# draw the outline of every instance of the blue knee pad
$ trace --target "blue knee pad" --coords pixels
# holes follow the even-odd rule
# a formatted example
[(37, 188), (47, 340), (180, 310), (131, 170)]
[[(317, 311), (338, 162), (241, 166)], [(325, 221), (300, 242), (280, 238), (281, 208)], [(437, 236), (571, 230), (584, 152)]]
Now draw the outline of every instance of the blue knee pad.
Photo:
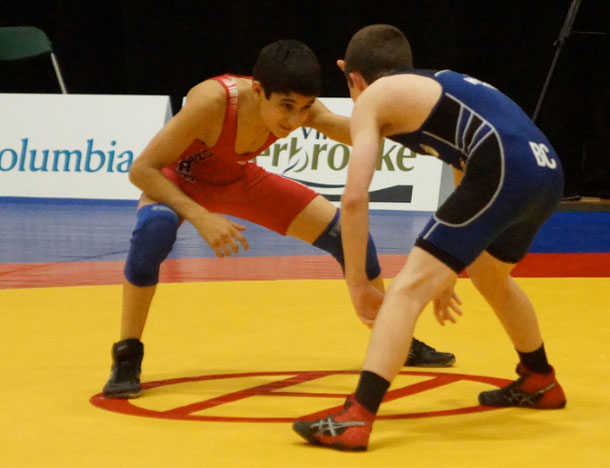
[(124, 275), (129, 282), (140, 287), (156, 285), (158, 281), (160, 266), (171, 250), (176, 239), (176, 235), (180, 220), (179, 216), (165, 204), (151, 204), (138, 209), (136, 225), (132, 234), (131, 243), (124, 269)]
[[(340, 220), (340, 210), (338, 209), (333, 219), (325, 230), (312, 244), (314, 246), (330, 253), (339, 263), (344, 273), (345, 271), (345, 263), (341, 237)], [(368, 278), (372, 280), (380, 275), (381, 271), (374, 242), (369, 233), (368, 239), (366, 257), (366, 273)]]

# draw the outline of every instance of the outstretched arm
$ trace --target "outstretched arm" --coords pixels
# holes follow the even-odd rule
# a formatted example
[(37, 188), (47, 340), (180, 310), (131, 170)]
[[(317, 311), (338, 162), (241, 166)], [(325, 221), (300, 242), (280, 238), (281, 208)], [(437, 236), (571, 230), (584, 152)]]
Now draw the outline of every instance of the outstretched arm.
[(357, 314), (361, 317), (375, 317), (383, 299), (383, 294), (369, 283), (365, 270), (367, 241), (369, 229), (369, 202), (368, 191), (376, 165), (381, 136), (374, 112), (365, 103), (361, 106), (357, 104), (352, 117), (351, 128), (353, 143), (353, 147), (348, 168), (348, 173), (346, 185), (341, 204), (342, 210), (342, 219), (341, 223), (343, 247), (345, 258), (345, 276), (351, 298)]
[(331, 111), (317, 98), (310, 110), (309, 116), (303, 126), (314, 128), (328, 137), (334, 140), (347, 145), (351, 145), (350, 124), (350, 118), (336, 114)]

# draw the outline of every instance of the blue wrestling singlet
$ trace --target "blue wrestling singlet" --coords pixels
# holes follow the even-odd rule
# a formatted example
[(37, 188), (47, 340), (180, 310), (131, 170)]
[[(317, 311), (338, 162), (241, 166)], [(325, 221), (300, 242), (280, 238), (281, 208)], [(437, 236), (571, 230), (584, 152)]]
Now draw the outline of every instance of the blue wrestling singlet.
[(416, 243), (458, 272), (474, 261), (484, 249), (501, 261), (515, 263), (525, 255), (538, 229), (555, 210), (563, 191), (563, 174), (559, 160), (549, 141), (515, 102), (492, 86), (469, 76), (450, 71), (409, 70), (395, 74), (415, 74), (435, 79), (442, 87), (442, 95), (423, 125), (415, 132), (394, 135), (389, 137), (418, 153), (435, 156), (465, 173), (461, 183), (437, 211), (421, 233)]

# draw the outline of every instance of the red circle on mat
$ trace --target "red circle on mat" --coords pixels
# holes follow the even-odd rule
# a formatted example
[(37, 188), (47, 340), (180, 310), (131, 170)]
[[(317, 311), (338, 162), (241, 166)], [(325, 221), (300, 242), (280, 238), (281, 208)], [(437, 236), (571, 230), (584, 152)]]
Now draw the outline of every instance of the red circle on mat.
[[(347, 395), (342, 393), (316, 393), (289, 390), (292, 386), (330, 376), (359, 374), (359, 371), (295, 371), (291, 372), (259, 372), (209, 375), (148, 382), (141, 384), (144, 390), (190, 382), (255, 377), (277, 377), (274, 381), (254, 386), (216, 397), (163, 411), (153, 410), (137, 406), (137, 399), (106, 399), (101, 393), (91, 397), (90, 402), (98, 408), (129, 415), (164, 419), (217, 422), (244, 422), (285, 423), (307, 417), (323, 417), (338, 411)], [(303, 397), (312, 397), (337, 398), (341, 404), (312, 414), (300, 415), (293, 418), (265, 416), (255, 417), (231, 417), (195, 414), (202, 411), (252, 397), (260, 396)], [(385, 402), (405, 397), (461, 381), (479, 382), (499, 387), (507, 385), (510, 380), (491, 377), (449, 373), (409, 371), (401, 371), (399, 375), (406, 375), (431, 378), (423, 381), (401, 387), (393, 387), (386, 395)], [(377, 416), (379, 420), (420, 418), (473, 413), (492, 410), (498, 408), (476, 405), (446, 410), (412, 413), (387, 414)]]

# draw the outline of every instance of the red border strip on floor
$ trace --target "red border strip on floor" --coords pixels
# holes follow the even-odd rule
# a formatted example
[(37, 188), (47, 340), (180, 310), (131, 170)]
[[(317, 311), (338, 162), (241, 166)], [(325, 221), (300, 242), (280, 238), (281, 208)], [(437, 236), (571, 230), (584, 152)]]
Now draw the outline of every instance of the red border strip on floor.
[[(268, 257), (200, 258), (168, 259), (163, 265), (160, 277), (161, 282), (183, 282), (249, 280), (306, 279), (337, 279), (343, 276), (337, 263), (329, 256), (299, 256), (297, 257)], [(123, 280), (122, 271), (124, 261), (96, 262), (0, 264), (0, 289), (120, 284)], [(528, 255), (513, 271), (514, 277), (610, 277), (610, 253), (566, 253), (546, 254), (534, 253)], [(406, 260), (407, 255), (379, 255), (385, 279), (394, 277)]]
[[(610, 253), (530, 253), (512, 271), (512, 277), (610, 277)], [(389, 278), (394, 277), (406, 261), (407, 255), (380, 255), (384, 277)], [(462, 273), (463, 277), (468, 275)]]

